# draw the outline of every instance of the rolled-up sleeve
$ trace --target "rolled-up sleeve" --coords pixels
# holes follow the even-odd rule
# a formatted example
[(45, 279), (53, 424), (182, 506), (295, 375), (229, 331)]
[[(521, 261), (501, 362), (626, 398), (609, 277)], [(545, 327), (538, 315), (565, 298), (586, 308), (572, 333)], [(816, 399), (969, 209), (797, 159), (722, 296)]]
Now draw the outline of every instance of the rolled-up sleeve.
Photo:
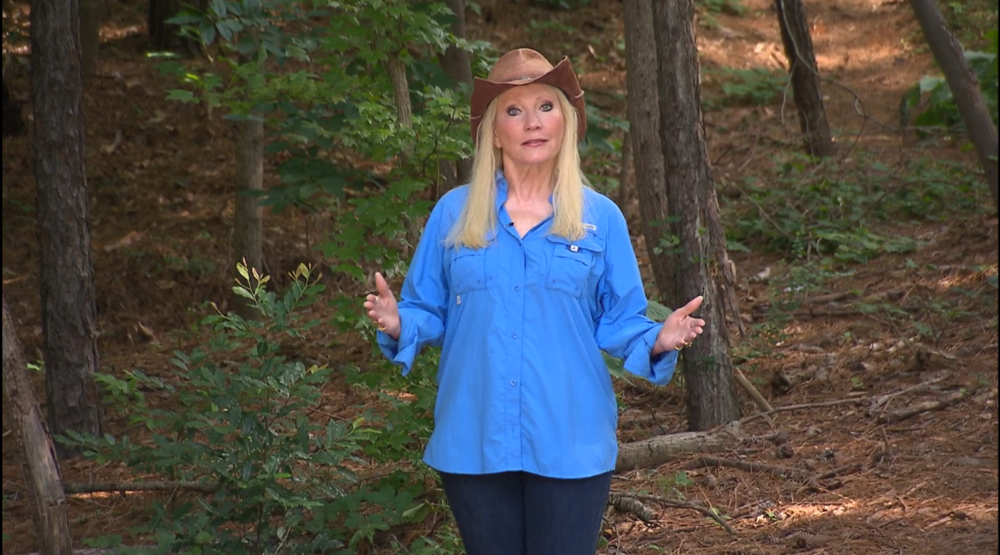
[(392, 363), (401, 366), (404, 375), (409, 373), (416, 357), (424, 346), (440, 346), (443, 340), (447, 307), (446, 303), (448, 287), (444, 269), (444, 240), (447, 234), (451, 218), (446, 216), (447, 208), (443, 198), (431, 212), (407, 273), (398, 303), (401, 328), (399, 340), (395, 340), (383, 332), (379, 332), (377, 339), (380, 350)]
[(677, 362), (677, 351), (669, 351), (653, 357), (652, 350), (663, 324), (650, 320), (646, 315), (648, 300), (644, 291), (637, 261), (624, 217), (616, 207), (611, 211), (605, 223), (608, 227), (605, 255), (605, 273), (599, 287), (600, 314), (596, 327), (596, 339), (599, 347), (610, 355), (624, 359), (624, 368), (631, 373), (644, 378), (658, 385), (666, 385), (671, 379)]

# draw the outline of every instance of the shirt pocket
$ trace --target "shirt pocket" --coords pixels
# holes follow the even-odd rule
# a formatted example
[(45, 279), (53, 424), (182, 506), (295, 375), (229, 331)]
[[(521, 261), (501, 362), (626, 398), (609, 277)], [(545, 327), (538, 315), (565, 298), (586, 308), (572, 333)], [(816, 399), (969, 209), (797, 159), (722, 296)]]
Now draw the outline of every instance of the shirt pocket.
[(574, 241), (558, 236), (551, 235), (547, 237), (553, 248), (553, 255), (546, 282), (546, 288), (579, 297), (589, 290), (599, 268), (603, 249), (602, 245), (590, 236), (580, 240)]
[(453, 250), (453, 257), (451, 262), (450, 277), (451, 291), (453, 295), (460, 295), (467, 292), (486, 288), (487, 284), (486, 275), (486, 262), (485, 249), (469, 249), (462, 246), (457, 252)]

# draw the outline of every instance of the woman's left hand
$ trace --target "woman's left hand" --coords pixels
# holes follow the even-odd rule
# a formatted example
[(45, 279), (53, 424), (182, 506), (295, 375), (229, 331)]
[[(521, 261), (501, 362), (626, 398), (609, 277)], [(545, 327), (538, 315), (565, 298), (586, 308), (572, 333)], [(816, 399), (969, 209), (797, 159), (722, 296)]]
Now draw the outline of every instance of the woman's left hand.
[(702, 304), (704, 297), (699, 295), (682, 307), (677, 309), (667, 317), (661, 330), (658, 335), (652, 352), (653, 356), (672, 350), (678, 351), (687, 346), (703, 332), (705, 320), (691, 316)]

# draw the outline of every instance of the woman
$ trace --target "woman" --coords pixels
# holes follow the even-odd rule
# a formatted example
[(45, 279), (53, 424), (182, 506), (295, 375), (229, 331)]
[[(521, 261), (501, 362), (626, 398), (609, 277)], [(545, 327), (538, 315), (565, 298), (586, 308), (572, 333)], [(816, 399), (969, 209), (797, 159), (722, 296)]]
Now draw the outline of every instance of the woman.
[(700, 334), (705, 321), (691, 316), (703, 299), (698, 297), (659, 324), (645, 317), (647, 302), (625, 220), (615, 203), (585, 186), (577, 145), (586, 127), (583, 93), (566, 57), (554, 66), (536, 51), (520, 48), (501, 56), (486, 79), (475, 79), (471, 113), (476, 152), (471, 183), (447, 193), (434, 207), (414, 256), (398, 302), (381, 275), (376, 275), (377, 295), (369, 295), (363, 305), (379, 329), (378, 342), (384, 354), (407, 373), (423, 345), (442, 346), (434, 429), (423, 460), (439, 473), (468, 555), (594, 555), (617, 454), (615, 394), (601, 351), (623, 358), (627, 370), (662, 385), (671, 379), (679, 350)]

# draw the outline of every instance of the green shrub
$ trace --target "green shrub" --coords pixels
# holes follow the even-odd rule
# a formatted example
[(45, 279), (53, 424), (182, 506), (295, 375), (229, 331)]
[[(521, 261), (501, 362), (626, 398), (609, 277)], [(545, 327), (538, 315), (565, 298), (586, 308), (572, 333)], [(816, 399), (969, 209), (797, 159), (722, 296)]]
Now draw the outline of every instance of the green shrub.
[[(901, 124), (908, 125), (911, 119), (921, 135), (927, 135), (927, 128), (939, 128), (951, 130), (963, 130), (965, 127), (951, 91), (943, 76), (923, 76), (904, 96), (899, 107)], [(998, 34), (996, 28), (987, 33), (988, 44), (985, 52), (965, 51), (965, 58), (971, 69), (978, 79), (982, 94), (994, 124), (998, 124)]]
[[(421, 519), (428, 513), (428, 502), (415, 502), (423, 487), (401, 472), (368, 482), (360, 481), (351, 468), (369, 464), (359, 458), (380, 435), (362, 416), (350, 422), (328, 417), (318, 422), (314, 413), (333, 370), (291, 358), (282, 347), (286, 340), (301, 340), (318, 321), (302, 321), (300, 309), (313, 303), (323, 288), (316, 273), (302, 264), (293, 274), (289, 291), (280, 296), (265, 289), (269, 278), (239, 265), (241, 278), (234, 290), (259, 310), (260, 321), (246, 320), (234, 314), (217, 314), (204, 319), (211, 332), (205, 347), (175, 354), (171, 362), (180, 370), (167, 380), (134, 369), (121, 378), (105, 374), (98, 377), (109, 397), (108, 405), (125, 417), (129, 426), (146, 428), (150, 440), (138, 442), (126, 434), (95, 437), (72, 434), (64, 440), (84, 447), (86, 455), (100, 463), (120, 461), (134, 472), (176, 482), (180, 492), (195, 484), (211, 492), (191, 500), (187, 495), (156, 503), (149, 524), (132, 533), (156, 539), (159, 553), (224, 553), (228, 555), (290, 553), (354, 553), (359, 545), (392, 526)], [(96, 545), (115, 545), (122, 538), (105, 538), (90, 542)], [(162, 399), (166, 404), (158, 407), (150, 399)]]

